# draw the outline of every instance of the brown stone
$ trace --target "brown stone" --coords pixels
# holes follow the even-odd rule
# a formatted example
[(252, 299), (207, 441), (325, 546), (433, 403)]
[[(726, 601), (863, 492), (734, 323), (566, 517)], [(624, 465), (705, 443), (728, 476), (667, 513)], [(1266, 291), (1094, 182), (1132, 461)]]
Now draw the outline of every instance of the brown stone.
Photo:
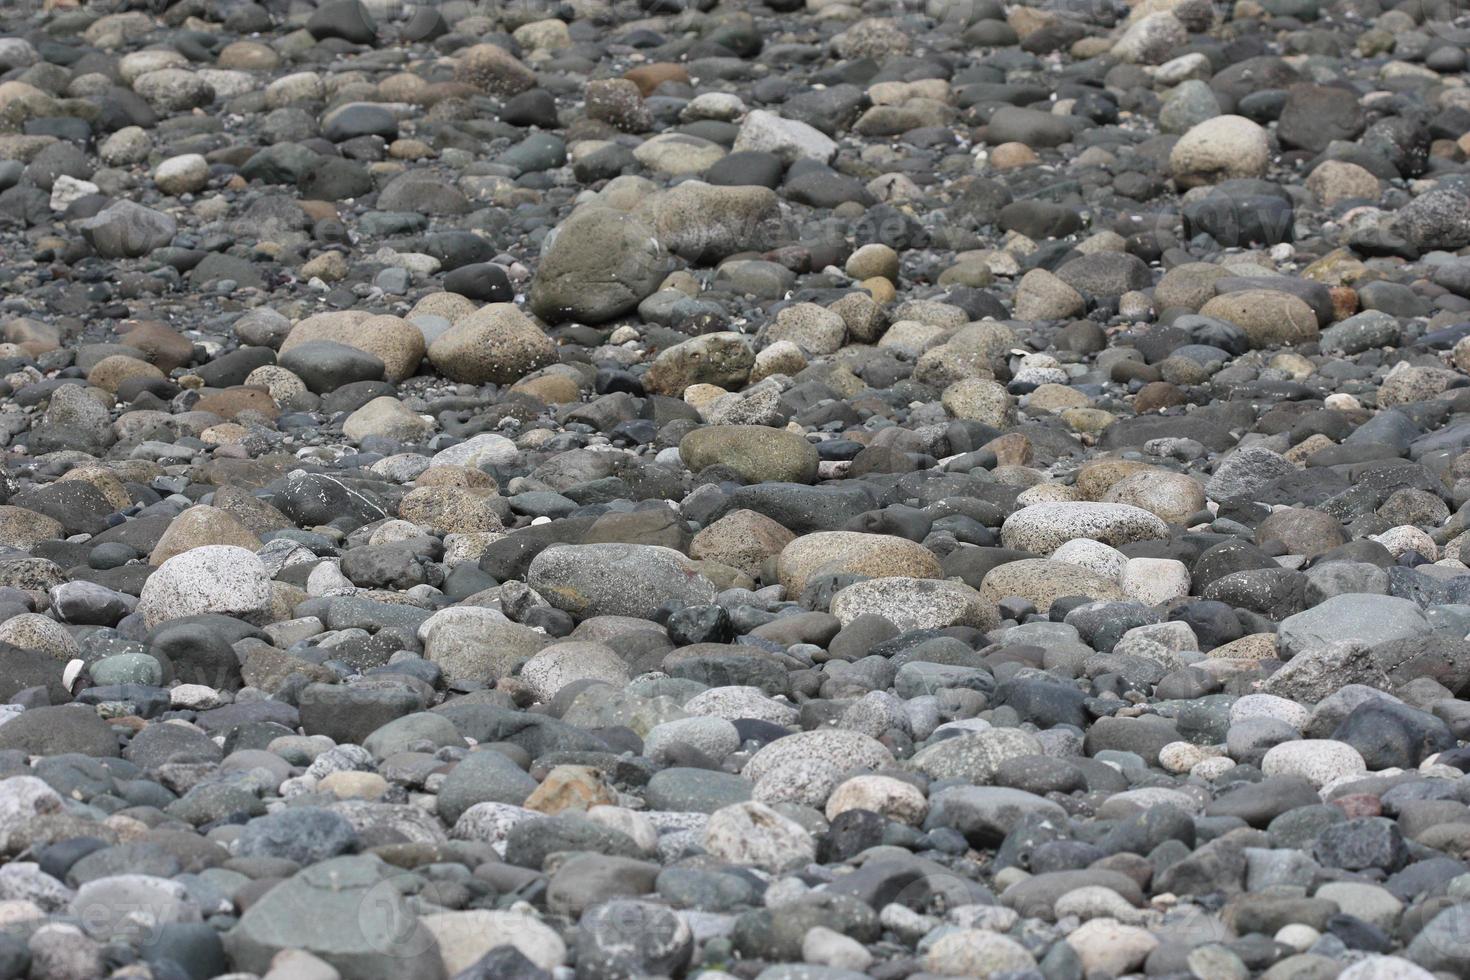
[(597, 805), (618, 805), (617, 794), (603, 782), (600, 773), (591, 767), (574, 765), (558, 765), (550, 771), (540, 785), (523, 803), (525, 808), (548, 814), (555, 814), (567, 811), (586, 811)]
[(750, 510), (736, 510), (724, 516), (695, 535), (689, 550), (691, 557), (703, 560), (712, 560), (737, 568), (753, 577), (759, 575), (762, 564), (769, 558), (779, 555), (781, 550), (796, 537), (793, 533), (769, 517)]
[(688, 83), (691, 79), (686, 69), (681, 65), (663, 62), (645, 65), (634, 68), (625, 73), (623, 77), (635, 83), (644, 97), (650, 96), (662, 83), (669, 81)]
[(194, 350), (193, 343), (166, 325), (155, 321), (137, 321), (125, 321), (118, 329), (125, 343), (143, 352), (150, 363), (166, 373), (187, 365), (192, 361)]
[(267, 390), (259, 387), (235, 386), (229, 388), (208, 391), (201, 396), (194, 406), (195, 411), (208, 412), (232, 421), (240, 412), (253, 411), (272, 419), (279, 417), (279, 409)]
[(213, 506), (229, 515), (250, 532), (258, 536), (262, 536), (272, 531), (294, 527), (293, 522), (274, 507), (244, 488), (232, 485), (222, 485), (214, 493)]
[(1357, 312), (1359, 303), (1356, 290), (1347, 286), (1335, 286), (1329, 288), (1333, 309), (1333, 320), (1336, 321), (1348, 318)]
[(1348, 819), (1353, 819), (1365, 817), (1376, 817), (1382, 815), (1382, 807), (1379, 797), (1365, 793), (1345, 795), (1329, 802), (1332, 805), (1338, 807)]
[(137, 378), (162, 380), (166, 377), (161, 370), (146, 361), (122, 354), (116, 354), (104, 358), (93, 366), (87, 377), (88, 383), (107, 392), (115, 394), (122, 383), (130, 379)]
[(989, 161), (992, 167), (997, 170), (1006, 170), (1022, 168), (1033, 165), (1039, 162), (1039, 157), (1030, 147), (1018, 142), (1007, 142), (999, 145), (990, 151)]
[(313, 341), (332, 341), (344, 344), (377, 356), (385, 364), (385, 379), (391, 382), (401, 381), (415, 373), (425, 353), (423, 333), (399, 317), (388, 315), (373, 316), (365, 311), (350, 310), (313, 315), (297, 323), (281, 346), (282, 354), (301, 344)]
[(253, 551), (261, 547), (260, 539), (231, 515), (213, 506), (197, 505), (186, 510), (173, 520), (149, 556), (149, 563), (157, 567), (170, 558), (202, 546), (221, 545), (237, 546)]
[(33, 357), (58, 348), (62, 342), (61, 332), (57, 327), (24, 317), (20, 317), (9, 321), (0, 326), (0, 339), (7, 343), (17, 344)]
[(1168, 382), (1156, 381), (1145, 385), (1134, 398), (1134, 412), (1141, 415), (1185, 404), (1187, 400), (1182, 392), (1174, 385)]
[(498, 490), (498, 485), (494, 478), (483, 471), (462, 466), (442, 464), (431, 466), (416, 477), (413, 483), (415, 487), (457, 487), (483, 491), (492, 493)]
[(58, 482), (71, 481), (85, 481), (96, 488), (116, 510), (122, 510), (130, 506), (133, 502), (122, 480), (114, 471), (104, 466), (79, 466), (68, 471), (58, 479)]
[(1029, 464), (1033, 457), (1033, 447), (1028, 437), (1018, 431), (1001, 435), (980, 448), (995, 452), (997, 459), (997, 466), (1024, 466)]
[(296, 203), (301, 209), (313, 222), (318, 221), (337, 218), (339, 216), (336, 204), (328, 201), (314, 200), (301, 200)]

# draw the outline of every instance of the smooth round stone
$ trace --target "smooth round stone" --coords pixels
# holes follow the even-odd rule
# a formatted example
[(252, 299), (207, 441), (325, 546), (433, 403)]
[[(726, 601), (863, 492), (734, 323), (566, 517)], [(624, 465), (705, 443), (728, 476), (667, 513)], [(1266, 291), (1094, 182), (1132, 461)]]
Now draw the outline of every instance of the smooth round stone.
[(139, 653), (126, 653), (103, 658), (88, 667), (94, 683), (100, 686), (135, 684), (149, 686), (160, 686), (165, 679), (162, 665), (154, 657)]
[(1006, 518), (1001, 530), (1002, 540), (1006, 547), (1049, 555), (1063, 544), (1074, 539), (1089, 538), (1115, 547), (1139, 541), (1168, 538), (1168, 527), (1160, 518), (1142, 509), (1124, 504), (1058, 501), (1035, 504), (1015, 512)]
[(1328, 739), (1307, 739), (1277, 745), (1267, 751), (1261, 763), (1261, 770), (1269, 776), (1280, 775), (1301, 776), (1316, 786), (1321, 787), (1343, 777), (1367, 771), (1361, 753), (1349, 745)]

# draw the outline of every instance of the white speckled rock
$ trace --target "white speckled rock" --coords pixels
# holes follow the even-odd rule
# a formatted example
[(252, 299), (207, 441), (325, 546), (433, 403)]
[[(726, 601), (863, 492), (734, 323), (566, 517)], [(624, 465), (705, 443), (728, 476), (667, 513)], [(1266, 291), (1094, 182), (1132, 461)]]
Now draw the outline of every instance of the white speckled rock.
[(543, 971), (557, 968), (566, 959), (566, 946), (556, 931), (533, 916), (514, 911), (476, 909), (438, 913), (424, 916), (421, 920), (428, 932), (436, 938), (446, 969), (453, 975), (469, 968), (486, 953), (497, 946), (510, 945)]
[(33, 823), (43, 822), (53, 815), (60, 815), (64, 809), (62, 798), (47, 783), (33, 776), (13, 776), (0, 782), (0, 852), (9, 853), (20, 848), (12, 848), (11, 839), (30, 834)]
[(554, 605), (580, 618), (598, 615), (646, 616), (665, 602), (673, 600), (694, 605), (711, 603), (717, 591), (714, 584), (698, 572), (690, 559), (674, 549), (652, 545), (603, 543), (580, 545), (555, 545), (545, 548), (531, 561), (526, 578), (527, 583)]
[(1068, 541), (1079, 538), (1090, 538), (1115, 547), (1142, 540), (1168, 538), (1168, 527), (1163, 520), (1145, 510), (1129, 505), (1076, 501), (1041, 503), (1014, 512), (1003, 523), (1001, 531), (1002, 542), (1007, 547), (1048, 555)]
[(1298, 775), (1319, 787), (1346, 776), (1367, 771), (1366, 763), (1358, 750), (1345, 743), (1329, 739), (1308, 739), (1279, 744), (1268, 750), (1261, 762), (1261, 769), (1267, 775)]
[(1133, 972), (1160, 943), (1147, 929), (1125, 924), (1110, 918), (1097, 918), (1089, 921), (1069, 934), (1065, 940), (1077, 954), (1087, 975), (1097, 973), (1109, 976), (1119, 976)]
[(816, 855), (816, 841), (801, 825), (759, 802), (747, 801), (722, 808), (711, 814), (703, 834), (703, 846), (713, 856), (737, 865), (752, 866), (778, 873), (800, 867), (814, 860)]
[(209, 164), (201, 154), (184, 154), (163, 160), (154, 170), (153, 179), (159, 190), (166, 194), (175, 195), (194, 192), (202, 189), (208, 181), (209, 173)]
[(844, 626), (865, 614), (875, 614), (888, 620), (902, 631), (964, 625), (984, 629), (994, 628), (1000, 620), (992, 604), (984, 601), (976, 590), (960, 582), (895, 577), (864, 580), (842, 589), (832, 598), (831, 611)]
[(1432, 537), (1420, 528), (1409, 525), (1391, 527), (1380, 534), (1368, 535), (1369, 539), (1381, 543), (1396, 559), (1413, 550), (1433, 562), (1439, 558), (1439, 549)]
[(473, 805), (463, 812), (452, 828), (451, 835), (453, 839), (474, 841), (490, 844), (500, 856), (505, 854), (508, 834), (515, 825), (526, 820), (540, 818), (543, 814), (515, 805), (496, 802), (481, 802)]
[(1342, 909), (1352, 909), (1354, 915), (1385, 930), (1395, 929), (1404, 908), (1404, 903), (1384, 887), (1368, 882), (1342, 881), (1323, 884), (1316, 892), (1315, 896), (1336, 901)]
[(1102, 576), (1076, 565), (1045, 559), (1028, 559), (1009, 562), (992, 568), (981, 582), (980, 593), (987, 603), (993, 604), (1013, 595), (1033, 602), (1039, 611), (1045, 614), (1056, 599), (1067, 596), (1085, 596), (1098, 600), (1123, 599), (1124, 595), (1115, 579)]
[(1191, 577), (1188, 568), (1179, 560), (1163, 558), (1136, 557), (1128, 559), (1119, 581), (1126, 595), (1148, 605), (1160, 605), (1190, 594)]
[(914, 755), (909, 764), (935, 781), (955, 779), (982, 785), (990, 782), (1001, 763), (1010, 758), (1043, 754), (1042, 745), (1033, 735), (1016, 728), (993, 728), (988, 730), (942, 740), (926, 747)]
[(808, 930), (802, 941), (802, 958), (806, 963), (859, 972), (864, 970), (873, 962), (873, 956), (862, 943), (830, 928), (817, 926)]
[(1371, 956), (1349, 966), (1337, 975), (1337, 980), (1435, 980), (1437, 975), (1403, 958), (1395, 956)]
[(1305, 728), (1311, 716), (1311, 709), (1289, 699), (1264, 693), (1252, 693), (1240, 697), (1230, 707), (1230, 722), (1235, 723), (1254, 718), (1273, 718), (1284, 722), (1299, 730)]
[(79, 646), (67, 629), (49, 617), (34, 613), (12, 616), (0, 624), (0, 641), (25, 649), (43, 652), (63, 662), (79, 656)]
[(1131, 923), (1138, 921), (1143, 915), (1142, 911), (1133, 907), (1125, 898), (1113, 889), (1098, 885), (1089, 885), (1070, 890), (1057, 899), (1054, 909), (1057, 918), (1074, 915), (1083, 920), (1110, 918), (1120, 922)]
[(1114, 581), (1119, 580), (1129, 560), (1123, 553), (1107, 544), (1087, 538), (1077, 538), (1061, 544), (1051, 555), (1049, 559), (1074, 565)]
[(853, 777), (841, 783), (828, 798), (825, 811), (828, 819), (833, 820), (841, 813), (854, 809), (866, 810), (879, 813), (891, 819), (917, 826), (921, 824), (929, 808), (924, 793), (911, 783), (893, 777), (873, 774)]
[(512, 440), (500, 435), (491, 433), (481, 433), (436, 453), (432, 458), (432, 466), (452, 465), (478, 469), (484, 465), (504, 466), (514, 462), (519, 457), (519, 451)]
[(740, 746), (740, 737), (734, 725), (726, 719), (709, 716), (673, 720), (654, 726), (644, 738), (644, 755), (662, 764), (668, 764), (669, 753), (685, 746), (696, 749), (718, 763)]
[(792, 735), (767, 744), (752, 756), (741, 772), (746, 778), (756, 782), (774, 768), (791, 760), (811, 757), (825, 760), (848, 769), (877, 769), (892, 765), (894, 760), (889, 750), (876, 740), (860, 733), (838, 729), (818, 729)]
[(967, 977), (989, 977), (998, 973), (1032, 971), (1036, 966), (1035, 958), (1026, 949), (1014, 940), (1000, 934), (976, 929), (959, 929), (944, 934), (929, 947), (924, 959), (924, 968), (930, 972), (948, 976)]
[(916, 542), (892, 535), (842, 531), (806, 534), (788, 543), (780, 554), (778, 565), (780, 579), (789, 596), (800, 596), (808, 581), (816, 575), (834, 573), (853, 573), (875, 577), (903, 576), (917, 578), (941, 578), (942, 570), (933, 552)]
[(769, 697), (760, 688), (748, 686), (722, 686), (703, 691), (688, 700), (684, 705), (684, 710), (692, 715), (717, 717), (732, 721), (738, 719), (755, 719), (785, 726), (794, 725), (799, 717), (799, 710), (788, 702)]
[(150, 629), (175, 618), (206, 613), (222, 613), (257, 623), (270, 622), (272, 602), (271, 582), (266, 567), (253, 552), (236, 546), (212, 545), (196, 548), (168, 559), (143, 584), (138, 609)]
[(796, 758), (787, 760), (769, 770), (756, 781), (751, 794), (753, 800), (769, 805), (784, 803), (796, 804), (821, 810), (849, 768), (826, 759), (816, 758)]
[(773, 153), (788, 164), (803, 159), (813, 159), (825, 164), (836, 154), (838, 147), (833, 140), (809, 124), (795, 120), (786, 119), (774, 113), (763, 110), (754, 110), (747, 114), (737, 134), (733, 147), (734, 152), (754, 151)]
[(565, 685), (582, 680), (597, 680), (619, 688), (627, 684), (630, 678), (626, 663), (609, 647), (599, 643), (572, 641), (554, 644), (543, 649), (524, 664), (520, 676), (541, 701), (550, 701)]

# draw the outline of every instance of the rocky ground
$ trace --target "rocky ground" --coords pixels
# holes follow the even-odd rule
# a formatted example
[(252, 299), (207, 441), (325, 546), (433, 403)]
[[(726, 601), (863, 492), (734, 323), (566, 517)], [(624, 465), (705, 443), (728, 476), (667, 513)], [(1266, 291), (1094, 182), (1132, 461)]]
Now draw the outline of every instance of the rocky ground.
[(1041, 0), (674, 0), (403, 4), (386, 0), (10, 0), (0, 4), (0, 916), (0, 979), (333, 980), (1102, 978), (1422, 980), (1470, 973), (1470, 383), (1470, 18), (1441, 0)]

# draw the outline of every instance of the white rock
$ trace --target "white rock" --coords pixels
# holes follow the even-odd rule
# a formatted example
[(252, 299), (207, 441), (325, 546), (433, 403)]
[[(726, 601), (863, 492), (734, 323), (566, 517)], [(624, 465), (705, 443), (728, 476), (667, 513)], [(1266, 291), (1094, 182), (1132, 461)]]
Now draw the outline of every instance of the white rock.
[(859, 768), (880, 769), (893, 764), (894, 760), (888, 749), (876, 740), (858, 733), (839, 729), (819, 729), (799, 733), (771, 742), (756, 752), (746, 764), (741, 774), (755, 782), (777, 766), (790, 760), (806, 758), (820, 758), (850, 770)]
[(1147, 930), (1106, 918), (1097, 918), (1089, 921), (1068, 935), (1065, 940), (1079, 956), (1085, 973), (1091, 974), (1095, 971), (1111, 976), (1120, 976), (1134, 971), (1160, 942)]
[(255, 90), (259, 84), (258, 77), (251, 72), (228, 69), (201, 68), (195, 73), (212, 87), (220, 100), (232, 99)]
[(177, 51), (163, 48), (155, 48), (127, 54), (118, 59), (117, 68), (120, 79), (129, 85), (146, 73), (170, 68), (186, 67), (189, 63), (187, 57)]
[(565, 685), (581, 680), (598, 680), (620, 688), (629, 682), (628, 666), (611, 648), (599, 643), (572, 641), (555, 644), (545, 648), (526, 662), (519, 676), (542, 702), (550, 701)]
[(863, 971), (872, 963), (873, 957), (863, 944), (837, 931), (818, 925), (808, 930), (802, 941), (802, 955), (805, 963), (821, 965), (843, 970)]
[(76, 640), (65, 626), (46, 616), (35, 613), (28, 613), (10, 617), (0, 624), (0, 642), (7, 643), (24, 649), (42, 652), (60, 661), (68, 661), (80, 655), (80, 648)]
[(745, 110), (745, 105), (739, 97), (733, 93), (707, 92), (698, 95), (687, 104), (681, 112), (681, 118), (686, 121), (709, 119), (724, 121), (735, 121)]
[(1349, 966), (1337, 975), (1337, 980), (1436, 980), (1436, 975), (1403, 958), (1391, 956), (1372, 956)]
[(431, 466), (454, 465), (477, 469), (485, 465), (504, 466), (516, 461), (520, 453), (514, 442), (503, 436), (491, 433), (482, 433), (437, 453), (432, 459)]
[(209, 166), (207, 160), (201, 154), (185, 154), (169, 158), (159, 163), (153, 174), (154, 183), (163, 193), (175, 196), (199, 191), (206, 185), (209, 175)]
[(1168, 538), (1168, 525), (1154, 514), (1133, 505), (1076, 501), (1039, 503), (1014, 512), (1002, 524), (1001, 535), (1004, 546), (1044, 554), (1053, 552), (1063, 544), (1076, 538), (1089, 538), (1116, 547), (1141, 540), (1164, 539)]
[(835, 141), (810, 125), (796, 120), (790, 120), (764, 110), (756, 110), (748, 113), (737, 134), (733, 147), (734, 152), (753, 151), (773, 153), (789, 165), (799, 159), (813, 159), (826, 164), (836, 154), (838, 147)]
[(1259, 693), (1252, 693), (1240, 697), (1232, 704), (1229, 717), (1232, 724), (1254, 718), (1274, 718), (1300, 730), (1304, 729), (1310, 720), (1311, 712), (1309, 708), (1289, 699), (1274, 695)]
[(124, 166), (141, 162), (147, 159), (152, 146), (152, 141), (147, 131), (137, 126), (129, 126), (112, 133), (99, 147), (98, 154), (102, 162), (110, 166)]
[(654, 853), (658, 846), (658, 830), (646, 814), (623, 807), (608, 805), (596, 805), (587, 811), (587, 818), (619, 831), (629, 836), (646, 853)]
[(1367, 771), (1366, 763), (1358, 750), (1343, 742), (1327, 739), (1307, 739), (1278, 744), (1267, 751), (1262, 760), (1261, 769), (1267, 776), (1282, 775), (1301, 776), (1319, 788), (1342, 777)]
[(118, 939), (135, 943), (154, 935), (159, 928), (170, 923), (201, 922), (200, 910), (183, 885), (170, 879), (143, 874), (122, 874), (93, 879), (82, 884), (71, 904), (70, 913), (79, 919), (89, 934), (103, 941)]
[(1148, 605), (1161, 605), (1190, 594), (1191, 577), (1187, 566), (1181, 561), (1164, 558), (1136, 557), (1128, 559), (1119, 581), (1126, 595)]
[(1186, 45), (1188, 41), (1188, 31), (1172, 13), (1162, 11), (1145, 16), (1134, 22), (1114, 45), (1111, 52), (1113, 56), (1127, 63), (1150, 65), (1162, 63), (1173, 52)]
[(14, 776), (0, 781), (0, 853), (11, 853), (14, 849), (11, 843), (12, 837), (25, 832), (35, 820), (42, 820), (63, 810), (63, 800), (47, 783), (34, 776)]
[(1206, 56), (1197, 51), (1168, 60), (1150, 71), (1151, 76), (1162, 85), (1175, 86), (1189, 79), (1208, 80), (1214, 73), (1213, 67)]
[(1003, 935), (977, 929), (958, 929), (944, 934), (929, 947), (924, 959), (925, 969), (931, 972), (951, 976), (988, 977), (995, 973), (1028, 971), (1036, 969), (1036, 962), (1032, 954), (1017, 942)]
[(1439, 554), (1438, 547), (1431, 536), (1419, 528), (1411, 525), (1403, 525), (1390, 528), (1380, 534), (1369, 535), (1370, 539), (1383, 545), (1396, 559), (1410, 551), (1415, 551), (1432, 561), (1438, 560)]
[(1191, 772), (1192, 768), (1211, 754), (1206, 747), (1183, 741), (1167, 743), (1159, 752), (1159, 761), (1162, 768), (1175, 774)]
[(15, 68), (23, 68), (31, 66), (40, 60), (39, 53), (31, 43), (22, 38), (14, 37), (0, 38), (0, 71), (8, 71)]
[(1119, 581), (1129, 560), (1124, 554), (1111, 546), (1089, 538), (1078, 538), (1065, 542), (1055, 549), (1050, 556), (1051, 560), (1064, 562), (1081, 567), (1113, 581)]
[(194, 710), (204, 710), (218, 706), (225, 702), (218, 691), (206, 685), (196, 684), (180, 684), (169, 690), (171, 705)]
[(137, 609), (150, 629), (170, 620), (205, 613), (224, 613), (258, 624), (270, 621), (272, 602), (271, 582), (265, 566), (253, 552), (236, 546), (210, 545), (196, 548), (168, 559), (145, 580)]
[(306, 589), (309, 596), (314, 598), (323, 596), (351, 594), (357, 591), (356, 586), (341, 572), (338, 563), (331, 561), (324, 561), (314, 567), (307, 577)]
[(92, 182), (63, 174), (55, 178), (49, 202), (50, 208), (54, 211), (63, 211), (76, 201), (84, 197), (99, 193), (99, 186)]
[(452, 975), (466, 970), (494, 947), (510, 944), (543, 970), (554, 970), (566, 959), (566, 947), (555, 930), (530, 915), (514, 911), (477, 910), (446, 912), (423, 916), (419, 919), (437, 941), (447, 973)]
[(1104, 886), (1092, 885), (1073, 889), (1060, 896), (1056, 902), (1054, 912), (1056, 917), (1075, 916), (1085, 921), (1100, 918), (1106, 918), (1127, 923), (1137, 922), (1143, 915), (1142, 910), (1136, 909), (1118, 892)]
[(714, 857), (739, 865), (753, 866), (777, 873), (800, 867), (816, 859), (816, 842), (801, 825), (759, 802), (747, 801), (722, 808), (711, 814), (703, 835), (704, 848)]
[(452, 829), (451, 834), (452, 839), (476, 841), (490, 844), (500, 856), (504, 856), (509, 832), (517, 824), (526, 820), (541, 818), (544, 814), (515, 805), (495, 802), (481, 802), (473, 805), (462, 813)]
[[(644, 756), (666, 765), (671, 754), (681, 747), (693, 747), (712, 760), (719, 762), (739, 748), (741, 740), (735, 725), (730, 720), (708, 716), (672, 720), (654, 726), (644, 738)], [(557, 649), (551, 646), (548, 651)]]
[(1338, 903), (1341, 908), (1351, 911), (1353, 915), (1382, 929), (1390, 932), (1396, 928), (1405, 904), (1384, 887), (1372, 883), (1345, 881), (1325, 883), (1316, 890), (1315, 897), (1329, 899)]
[(732, 721), (738, 719), (755, 719), (785, 726), (794, 725), (799, 716), (799, 710), (788, 702), (769, 697), (758, 687), (734, 685), (710, 688), (696, 695), (684, 704), (684, 710), (691, 715), (720, 717)]
[(1260, 125), (1242, 116), (1222, 115), (1204, 121), (1192, 127), (1180, 138), (1171, 151), (1169, 162), (1174, 178), (1184, 187), (1216, 183), (1225, 179), (1262, 177), (1270, 163), (1270, 148), (1268, 135)]
[(1191, 776), (1208, 781), (1216, 779), (1237, 765), (1235, 760), (1222, 756), (1201, 759), (1188, 771)]
[(774, 767), (755, 782), (751, 795), (754, 800), (769, 805), (789, 803), (821, 810), (844, 774), (844, 768), (830, 761), (818, 758), (794, 758)]
[(944, 580), (891, 577), (864, 580), (843, 588), (831, 599), (831, 613), (845, 626), (862, 615), (872, 613), (889, 620), (902, 631), (918, 629), (939, 629), (960, 625), (991, 629), (999, 622), (993, 603), (986, 602), (975, 589), (963, 583)]
[(1315, 928), (1303, 923), (1290, 923), (1278, 930), (1274, 937), (1275, 941), (1291, 948), (1299, 952), (1305, 952), (1322, 936)]
[(830, 821), (847, 810), (860, 809), (879, 813), (891, 819), (916, 826), (921, 824), (928, 811), (928, 804), (923, 792), (911, 783), (892, 777), (874, 774), (854, 776), (839, 784), (827, 800), (826, 815)]

